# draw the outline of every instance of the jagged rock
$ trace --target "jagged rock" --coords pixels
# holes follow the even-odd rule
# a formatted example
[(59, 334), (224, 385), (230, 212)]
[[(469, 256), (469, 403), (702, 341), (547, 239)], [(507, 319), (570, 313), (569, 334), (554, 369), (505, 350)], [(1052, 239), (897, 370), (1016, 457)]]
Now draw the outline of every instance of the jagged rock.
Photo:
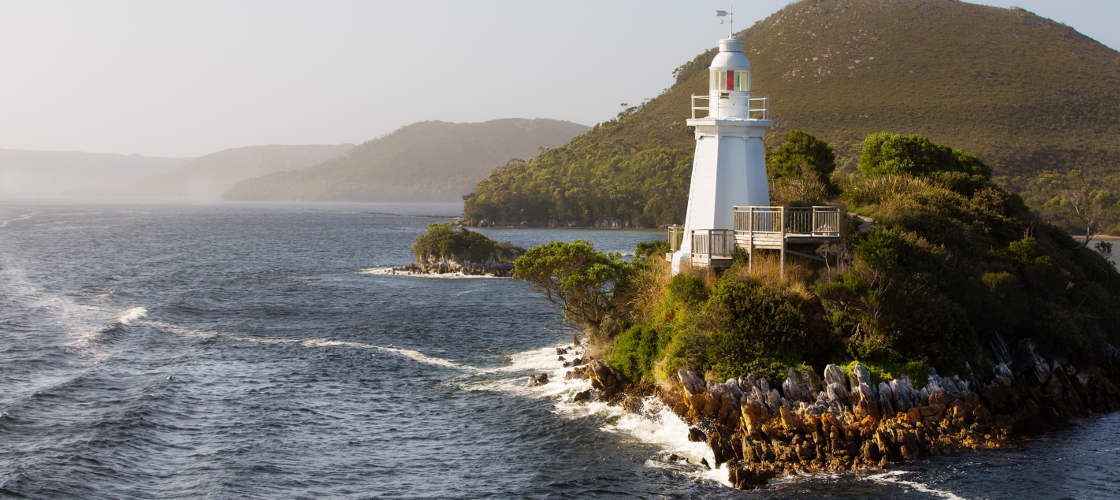
[(593, 399), (593, 389), (588, 389), (583, 391), (579, 392), (574, 395), (572, 400), (575, 402), (585, 402), (589, 401)]
[(548, 383), (549, 379), (547, 373), (541, 373), (534, 375), (530, 375), (528, 384), (530, 387), (535, 386), (543, 385)]
[(864, 365), (857, 363), (852, 369), (849, 378), (850, 385), (852, 392), (856, 392), (861, 384), (866, 384), (870, 386), (871, 382), (871, 373)]
[(1003, 364), (1006, 366), (1012, 364), (1013, 360), (1011, 353), (1006, 343), (1000, 334), (996, 333), (988, 341), (990, 351), (996, 364)]
[(777, 474), (773, 471), (754, 468), (743, 464), (736, 463), (729, 466), (729, 479), (734, 487), (741, 489), (752, 489), (757, 488), (763, 485), (770, 479)]
[(824, 381), (826, 386), (833, 384), (843, 384), (846, 380), (843, 371), (839, 366), (832, 364), (828, 364), (824, 371)]
[(589, 376), (593, 388), (598, 390), (603, 397), (608, 399), (622, 391), (625, 387), (625, 377), (619, 372), (602, 360), (597, 360), (589, 365)]
[(812, 399), (814, 394), (821, 392), (822, 389), (820, 380), (814, 372), (807, 370), (802, 370), (800, 373), (802, 383), (806, 390), (808, 399)]
[(557, 355), (563, 355), (567, 354), (569, 348), (565, 347), (557, 347), (556, 350)]
[(1016, 375), (1027, 376), (1032, 376), (1036, 378), (1039, 384), (1044, 384), (1049, 377), (1051, 372), (1050, 365), (1046, 360), (1036, 353), (1035, 346), (1032, 340), (1028, 339), (1023, 339), (1016, 345), (1014, 367)]
[(806, 400), (808, 396), (804, 387), (800, 380), (800, 376), (795, 372), (793, 368), (787, 368), (787, 377), (782, 384), (782, 391), (789, 400), (796, 401), (802, 401)]
[(694, 442), (706, 442), (707, 438), (705, 433), (699, 429), (695, 427), (690, 427), (689, 430), (688, 440)]
[(826, 391), (827, 395), (827, 399), (830, 403), (834, 403), (840, 406), (847, 406), (849, 402), (849, 395), (847, 390), (841, 383), (833, 382), (828, 385)]
[(686, 370), (679, 370), (678, 375), (683, 387), (688, 395), (690, 396), (704, 392), (706, 389), (706, 385), (701, 377), (694, 372)]
[(714, 432), (707, 435), (706, 441), (713, 451), (715, 461), (713, 465), (717, 467), (721, 464), (729, 461), (735, 458), (735, 450), (729, 438), (718, 432)]
[(642, 397), (636, 395), (628, 394), (623, 400), (621, 404), (622, 408), (626, 411), (633, 414), (639, 414), (644, 406), (644, 402)]

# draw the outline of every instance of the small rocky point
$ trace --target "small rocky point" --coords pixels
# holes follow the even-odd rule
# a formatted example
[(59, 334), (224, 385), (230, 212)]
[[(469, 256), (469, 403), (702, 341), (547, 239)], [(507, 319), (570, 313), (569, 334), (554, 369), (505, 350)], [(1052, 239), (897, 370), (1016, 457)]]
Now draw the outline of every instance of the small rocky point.
[[(716, 467), (727, 462), (731, 483), (738, 488), (757, 488), (778, 475), (877, 469), (927, 456), (1001, 447), (1016, 436), (1047, 430), (1077, 417), (1120, 410), (1120, 351), (1109, 345), (1107, 364), (1083, 371), (1038, 355), (1032, 342), (1024, 339), (1012, 350), (997, 336), (992, 347), (996, 359), (990, 374), (982, 375), (967, 367), (967, 376), (942, 377), (931, 369), (926, 385), (919, 391), (908, 377), (874, 383), (868, 369), (857, 363), (849, 374), (836, 365), (828, 365), (820, 378), (813, 372), (789, 369), (782, 385), (772, 387), (766, 379), (752, 376), (713, 383), (690, 371), (678, 371), (679, 386), (657, 391), (661, 399), (690, 424), (689, 440), (706, 442), (713, 449)], [(626, 391), (632, 391), (621, 374), (599, 359), (568, 374), (588, 378), (601, 399), (629, 406)], [(597, 394), (586, 394), (576, 400), (593, 399)]]

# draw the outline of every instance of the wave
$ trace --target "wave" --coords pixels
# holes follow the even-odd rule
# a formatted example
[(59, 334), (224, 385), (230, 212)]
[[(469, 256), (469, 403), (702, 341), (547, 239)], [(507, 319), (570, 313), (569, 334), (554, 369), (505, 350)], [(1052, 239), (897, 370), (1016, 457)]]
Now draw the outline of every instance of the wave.
[(0, 220), (0, 227), (7, 227), (11, 223), (30, 219), (40, 212), (32, 211), (15, 217), (3, 220)]
[[(726, 465), (713, 469), (699, 465), (702, 460), (712, 465), (715, 461), (714, 453), (706, 443), (688, 441), (689, 425), (655, 397), (644, 398), (639, 413), (629, 413), (619, 407), (601, 401), (575, 402), (575, 395), (592, 387), (586, 378), (565, 379), (567, 369), (557, 354), (557, 348), (566, 346), (561, 344), (511, 354), (508, 365), (481, 371), (485, 375), (498, 375), (502, 378), (461, 382), (459, 387), (470, 391), (486, 390), (527, 397), (553, 400), (555, 413), (566, 418), (605, 417), (606, 423), (599, 429), (605, 432), (620, 433), (661, 448), (664, 456), (675, 454), (686, 458), (692, 465), (688, 467), (696, 478), (731, 486)], [(529, 387), (528, 374), (548, 374), (548, 383)], [(567, 360), (583, 356), (583, 350), (577, 347), (568, 347)], [(658, 467), (669, 466), (669, 462), (650, 459)]]
[(147, 316), (148, 312), (146, 308), (141, 306), (129, 308), (122, 312), (116, 319), (117, 322), (126, 326), (130, 325), (132, 322)]
[(866, 476), (866, 479), (876, 482), (903, 485), (919, 492), (952, 500), (963, 500), (963, 498), (951, 492), (935, 489), (925, 484), (914, 481), (904, 480), (899, 477), (913, 473), (910, 471), (903, 471), (897, 470)]
[(444, 367), (472, 373), (482, 373), (483, 369), (441, 358), (425, 355), (419, 351), (391, 346), (384, 346), (348, 341), (320, 338), (298, 338), (243, 336), (233, 335), (211, 330), (195, 330), (159, 321), (147, 321), (145, 324), (181, 335), (198, 337), (210, 340), (217, 337), (235, 341), (269, 344), (290, 344), (313, 348), (343, 347), (382, 352), (400, 356), (425, 364)]
[(451, 273), (424, 273), (400, 270), (395, 267), (387, 266), (389, 267), (370, 267), (359, 269), (358, 274), (377, 275), (400, 276), (415, 277), (433, 279), (509, 279), (489, 274), (479, 275), (465, 274), (461, 272)]

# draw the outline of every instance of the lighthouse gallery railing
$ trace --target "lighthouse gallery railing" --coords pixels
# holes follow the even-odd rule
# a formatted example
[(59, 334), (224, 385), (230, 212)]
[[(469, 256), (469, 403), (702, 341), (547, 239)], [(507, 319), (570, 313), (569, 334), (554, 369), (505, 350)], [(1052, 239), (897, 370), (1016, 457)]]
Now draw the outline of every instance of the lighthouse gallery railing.
[[(712, 116), (712, 108), (710, 95), (692, 95), (691, 108), (692, 112), (691, 119), (704, 118), (712, 118), (719, 119), (719, 116)], [(758, 98), (749, 98), (749, 105), (748, 116), (754, 120), (769, 120), (768, 107), (768, 97), (762, 97)], [(698, 111), (704, 111), (703, 116), (697, 116)]]

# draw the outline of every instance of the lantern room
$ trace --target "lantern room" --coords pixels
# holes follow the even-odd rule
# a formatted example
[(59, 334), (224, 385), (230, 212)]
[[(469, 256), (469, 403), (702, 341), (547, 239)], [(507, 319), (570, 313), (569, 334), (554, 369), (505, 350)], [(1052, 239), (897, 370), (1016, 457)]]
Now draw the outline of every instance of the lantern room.
[(710, 65), (709, 95), (712, 114), (716, 119), (749, 119), (749, 110), (751, 79), (750, 63), (742, 51), (743, 41), (736, 39), (720, 39), (719, 44), (719, 51)]

